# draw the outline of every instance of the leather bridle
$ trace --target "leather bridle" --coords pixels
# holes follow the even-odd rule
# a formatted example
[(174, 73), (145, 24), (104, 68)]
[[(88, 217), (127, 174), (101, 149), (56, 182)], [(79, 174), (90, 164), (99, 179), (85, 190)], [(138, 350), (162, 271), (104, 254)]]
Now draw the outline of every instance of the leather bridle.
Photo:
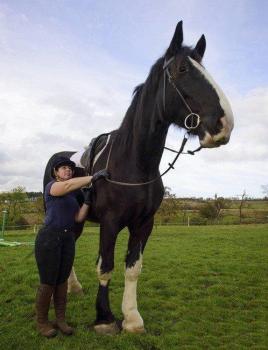
[(190, 113), (185, 117), (184, 121), (184, 125), (187, 130), (192, 130), (196, 129), (199, 125), (201, 121), (199, 114), (193, 112), (191, 108), (176, 85), (174, 77), (172, 75), (169, 70), (169, 65), (174, 61), (175, 57), (176, 56), (172, 56), (169, 60), (165, 60), (163, 67), (164, 75), (164, 77), (163, 100), (164, 112), (166, 108), (165, 106), (166, 94), (166, 79), (168, 78), (169, 83), (171, 84), (181, 99), (186, 108)]

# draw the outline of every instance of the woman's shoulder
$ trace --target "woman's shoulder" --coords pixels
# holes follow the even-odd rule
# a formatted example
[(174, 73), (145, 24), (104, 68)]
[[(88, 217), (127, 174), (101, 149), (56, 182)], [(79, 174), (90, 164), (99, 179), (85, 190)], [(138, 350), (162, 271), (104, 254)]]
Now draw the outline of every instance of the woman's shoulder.
[(48, 183), (45, 187), (44, 193), (46, 197), (47, 196), (50, 195), (50, 190), (54, 182), (55, 184), (56, 181), (54, 179)]

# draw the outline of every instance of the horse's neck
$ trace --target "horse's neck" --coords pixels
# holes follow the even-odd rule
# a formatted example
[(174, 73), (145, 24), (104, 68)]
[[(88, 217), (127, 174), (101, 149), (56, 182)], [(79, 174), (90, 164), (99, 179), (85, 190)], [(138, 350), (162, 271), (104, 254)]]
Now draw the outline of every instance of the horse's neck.
[(125, 156), (127, 156), (129, 161), (137, 171), (148, 175), (157, 173), (161, 159), (169, 125), (161, 120), (161, 116), (156, 105), (152, 106), (145, 106), (148, 108), (138, 108), (134, 113), (130, 113), (126, 115), (127, 120), (123, 122), (121, 127), (118, 131), (121, 145), (121, 150)]

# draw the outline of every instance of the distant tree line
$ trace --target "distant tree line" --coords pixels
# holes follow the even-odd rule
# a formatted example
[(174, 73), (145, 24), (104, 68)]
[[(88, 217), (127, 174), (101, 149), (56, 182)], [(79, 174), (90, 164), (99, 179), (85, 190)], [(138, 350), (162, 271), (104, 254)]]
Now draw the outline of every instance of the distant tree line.
[(0, 203), (1, 213), (5, 210), (8, 214), (8, 219), (7, 224), (13, 226), (11, 225), (20, 226), (27, 225), (31, 222), (40, 220), (43, 214), (43, 203), (42, 192), (27, 192), (23, 186), (18, 186), (9, 191), (0, 193)]
[[(268, 185), (264, 185), (262, 189), (265, 195), (264, 199), (257, 200), (248, 197), (245, 191), (240, 195), (234, 199), (225, 198), (215, 194), (214, 198), (176, 198), (176, 196), (169, 187), (165, 187), (165, 192), (163, 201), (155, 217), (155, 223), (166, 224), (172, 223), (175, 224), (212, 224), (249, 223), (268, 222)], [(10, 191), (0, 193), (0, 205), (1, 213), (5, 210), (8, 214), (7, 226), (17, 226), (39, 224), (43, 222), (44, 210), (42, 192), (26, 192), (25, 188), (20, 185)]]
[(234, 198), (225, 198), (215, 194), (214, 198), (176, 198), (169, 187), (165, 187), (165, 192), (164, 199), (156, 215), (156, 221), (160, 223), (169, 223), (176, 222), (182, 224), (224, 224), (260, 223), (268, 223), (268, 185), (266, 186), (262, 186), (266, 191), (267, 197), (258, 199), (254, 198), (249, 198), (244, 189), (242, 195), (238, 195)]
[(265, 197), (264, 196), (265, 200), (268, 200), (268, 183), (267, 185), (263, 185), (261, 186), (262, 190), (262, 194), (263, 193)]

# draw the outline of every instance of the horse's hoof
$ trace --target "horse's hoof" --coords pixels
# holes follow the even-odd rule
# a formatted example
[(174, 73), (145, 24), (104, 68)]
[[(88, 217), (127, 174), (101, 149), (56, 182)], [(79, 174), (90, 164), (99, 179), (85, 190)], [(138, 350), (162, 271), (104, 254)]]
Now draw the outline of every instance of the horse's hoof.
[(104, 335), (115, 335), (119, 333), (121, 331), (116, 321), (112, 323), (108, 324), (102, 324), (94, 325), (94, 329), (97, 334)]
[(73, 294), (80, 296), (84, 296), (85, 295), (83, 289), (79, 289), (81, 290), (74, 291)]
[(72, 294), (80, 296), (84, 296), (84, 292), (83, 289), (77, 288), (73, 288), (69, 290), (68, 289), (68, 294)]
[(124, 332), (141, 334), (144, 333), (146, 333), (146, 330), (145, 330), (143, 321), (141, 317), (139, 317), (139, 319), (135, 321), (132, 317), (132, 320), (123, 320), (122, 323), (122, 328)]
[(141, 334), (146, 333), (146, 331), (144, 327), (139, 327), (135, 328), (130, 327), (128, 328), (123, 328), (123, 331), (129, 333)]

